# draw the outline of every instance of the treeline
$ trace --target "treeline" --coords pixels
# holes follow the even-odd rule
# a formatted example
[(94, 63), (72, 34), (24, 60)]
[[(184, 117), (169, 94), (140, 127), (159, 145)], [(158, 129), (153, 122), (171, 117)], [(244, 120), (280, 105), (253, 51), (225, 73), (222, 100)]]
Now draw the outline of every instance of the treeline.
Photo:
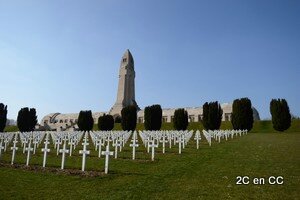
[[(136, 129), (137, 121), (137, 108), (134, 106), (127, 106), (121, 110), (121, 116), (114, 117), (111, 115), (103, 115), (98, 118), (98, 129), (108, 131), (113, 129), (115, 123), (120, 123), (123, 130), (131, 131)], [(247, 98), (235, 99), (232, 106), (231, 121), (233, 129), (239, 129), (243, 130), (246, 129), (249, 131), (252, 129), (254, 121), (251, 100)], [(272, 99), (270, 103), (270, 112), (272, 116), (272, 120), (273, 128), (278, 131), (286, 131), (291, 125), (291, 116), (288, 104), (285, 99)], [(200, 120), (205, 130), (216, 130), (220, 129), (223, 114), (223, 110), (217, 100), (216, 102), (205, 102), (203, 105), (203, 118)], [(155, 104), (157, 105), (147, 106), (144, 111), (144, 126), (145, 130), (160, 130), (162, 125), (163, 118), (161, 105)], [(36, 110), (33, 108), (24, 107), (18, 112), (17, 123), (20, 132), (34, 131), (37, 123), (37, 119)], [(187, 111), (181, 108), (174, 111), (173, 128), (176, 130), (186, 130), (189, 123), (189, 117)], [(77, 124), (80, 131), (90, 131), (93, 129), (94, 121), (92, 113), (89, 109), (88, 111), (80, 111)], [(3, 132), (5, 128), (7, 119), (7, 106), (0, 102), (0, 132)]]

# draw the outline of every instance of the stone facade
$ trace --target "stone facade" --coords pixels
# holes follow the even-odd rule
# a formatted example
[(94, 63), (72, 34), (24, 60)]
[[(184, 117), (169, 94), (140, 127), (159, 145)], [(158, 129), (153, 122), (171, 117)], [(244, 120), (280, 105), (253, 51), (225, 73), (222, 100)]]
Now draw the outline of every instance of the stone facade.
[[(50, 130), (68, 130), (77, 129), (78, 127), (77, 125), (78, 113), (67, 114), (53, 113), (45, 116), (41, 121), (41, 125), (45, 127), (45, 129)], [(189, 118), (189, 122), (198, 122), (202, 120), (203, 116), (203, 111), (202, 107), (188, 107), (184, 108), (188, 113)], [(232, 105), (231, 103), (223, 103), (221, 105), (223, 112), (222, 121), (231, 121)], [(162, 109), (162, 122), (173, 122), (174, 113), (177, 108), (171, 108), (169, 109)], [(139, 110), (137, 114), (137, 123), (144, 123), (144, 110)], [(93, 115), (94, 122), (97, 123), (99, 117), (105, 114), (109, 114), (109, 112), (94, 112)], [(253, 107), (253, 114), (254, 120), (260, 120), (259, 114), (257, 110)]]
[[(183, 108), (188, 112), (189, 122), (199, 122), (202, 120), (203, 116), (203, 111), (202, 107), (185, 107), (187, 108)], [(232, 108), (232, 104), (230, 103), (224, 103), (220, 105), (223, 111), (222, 120), (223, 121), (231, 121)], [(162, 121), (165, 122), (173, 122), (174, 113), (177, 108), (171, 108), (169, 109), (162, 109)], [(144, 123), (144, 110), (140, 110), (137, 114), (137, 122), (140, 123)], [(259, 114), (257, 110), (253, 107), (252, 106), (254, 120), (260, 120)]]
[[(77, 124), (79, 113), (72, 113), (66, 114), (56, 113), (53, 113), (46, 115), (41, 121), (40, 125), (44, 127), (47, 130), (58, 130), (56, 131), (63, 130), (69, 130), (74, 129), (74, 130), (78, 128)], [(93, 115), (94, 123), (98, 123), (98, 118), (106, 113), (102, 112), (94, 112)]]

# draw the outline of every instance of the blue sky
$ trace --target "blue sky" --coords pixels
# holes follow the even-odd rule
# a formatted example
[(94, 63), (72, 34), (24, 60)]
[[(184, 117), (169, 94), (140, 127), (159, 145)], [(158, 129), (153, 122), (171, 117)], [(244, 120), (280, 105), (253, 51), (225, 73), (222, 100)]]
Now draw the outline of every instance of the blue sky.
[(127, 48), (131, 51), (135, 60), (136, 80), (136, 100), (140, 107), (159, 103), (165, 108), (187, 107), (200, 106), (207, 101), (232, 102), (235, 98), (248, 97), (252, 100), (252, 104), (257, 108), (262, 118), (270, 118), (269, 103), (272, 98), (286, 98), (293, 114), (300, 116), (300, 1), (276, 0), (265, 1), (243, 0), (229, 1), (200, 0), (130, 1), (113, 0), (81, 1), (68, 0), (30, 1), (0, 0), (0, 101), (8, 105), (8, 117), (16, 119), (20, 107), (36, 107), (39, 120), (45, 115), (52, 112), (72, 113), (87, 109), (98, 111), (108, 111), (114, 103), (116, 99), (120, 59)]

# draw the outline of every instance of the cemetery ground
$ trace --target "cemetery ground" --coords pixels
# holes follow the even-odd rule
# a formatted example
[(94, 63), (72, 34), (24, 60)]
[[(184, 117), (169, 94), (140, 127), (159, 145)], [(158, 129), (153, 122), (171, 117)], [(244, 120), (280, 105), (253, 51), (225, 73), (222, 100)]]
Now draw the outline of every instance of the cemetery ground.
[[(26, 157), (21, 150), (17, 151), (16, 158), (17, 168), (10, 166), (11, 152), (7, 151), (2, 156), (0, 162), (0, 199), (147, 199), (151, 198), (158, 199), (300, 199), (300, 131), (286, 133), (268, 132), (258, 132), (250, 133), (241, 137), (236, 137), (227, 141), (223, 140), (219, 143), (214, 140), (210, 148), (203, 136), (198, 151), (195, 142), (192, 138), (180, 156), (178, 152), (178, 146), (166, 149), (166, 153), (162, 154), (161, 146), (156, 150), (155, 161), (151, 162), (151, 154), (147, 154), (147, 150), (139, 140), (140, 147), (137, 148), (136, 160), (131, 160), (132, 153), (128, 142), (122, 152), (118, 152), (118, 159), (111, 157), (109, 167), (109, 174), (104, 176), (104, 160), (103, 156), (99, 159), (96, 151), (91, 151), (91, 155), (87, 156), (86, 172), (80, 173), (82, 156), (78, 152), (82, 147), (78, 146), (71, 157), (66, 157), (65, 170), (60, 170), (61, 158), (52, 148), (47, 160), (47, 166), (45, 170), (41, 168), (43, 157), (41, 147), (37, 150), (37, 154), (32, 156), (29, 169), (25, 167)], [(285, 179), (283, 185), (271, 185), (266, 182), (264, 185), (255, 185), (251, 182), (247, 185), (236, 185), (236, 176), (247, 176), (251, 179), (256, 178), (267, 178), (271, 176), (281, 176)]]

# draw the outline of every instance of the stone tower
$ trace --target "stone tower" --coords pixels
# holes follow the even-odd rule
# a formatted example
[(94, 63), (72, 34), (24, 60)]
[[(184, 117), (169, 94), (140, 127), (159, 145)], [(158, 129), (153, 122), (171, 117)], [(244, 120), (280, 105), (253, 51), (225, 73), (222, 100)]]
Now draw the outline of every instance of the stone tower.
[(127, 49), (124, 54), (121, 60), (120, 68), (119, 73), (119, 79), (117, 95), (117, 99), (114, 105), (110, 110), (109, 114), (114, 116), (115, 117), (119, 115), (120, 117), (121, 115), (121, 109), (129, 105), (133, 105), (137, 107), (138, 111), (140, 109), (139, 108), (135, 100), (135, 80), (134, 61), (132, 55), (128, 49)]

